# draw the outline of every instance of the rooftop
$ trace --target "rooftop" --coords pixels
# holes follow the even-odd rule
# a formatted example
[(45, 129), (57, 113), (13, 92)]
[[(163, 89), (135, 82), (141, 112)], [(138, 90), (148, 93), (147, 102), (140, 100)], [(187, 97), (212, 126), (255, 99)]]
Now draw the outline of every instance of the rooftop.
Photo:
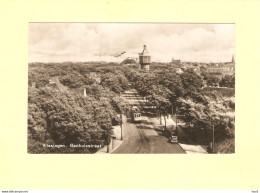
[(140, 55), (147, 56), (149, 56), (149, 54), (146, 48), (146, 45), (144, 45), (144, 48), (142, 53), (140, 53)]

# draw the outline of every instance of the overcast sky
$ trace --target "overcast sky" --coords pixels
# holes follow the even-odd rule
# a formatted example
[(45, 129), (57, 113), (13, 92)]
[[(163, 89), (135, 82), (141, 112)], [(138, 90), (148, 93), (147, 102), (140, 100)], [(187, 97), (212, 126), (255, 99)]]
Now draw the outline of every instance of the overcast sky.
[[(230, 61), (235, 52), (235, 24), (160, 24), (128, 23), (37, 23), (29, 23), (29, 62), (59, 62), (70, 61), (74, 62), (83, 61), (100, 61), (99, 53), (102, 53), (101, 60), (106, 61), (119, 61), (129, 57), (138, 58), (138, 53), (142, 52), (143, 46), (145, 44), (149, 53), (152, 57), (152, 61), (161, 62), (170, 62), (172, 58), (186, 61), (209, 62), (225, 62)], [(127, 52), (120, 57), (114, 57), (110, 55), (114, 55), (123, 51)]]

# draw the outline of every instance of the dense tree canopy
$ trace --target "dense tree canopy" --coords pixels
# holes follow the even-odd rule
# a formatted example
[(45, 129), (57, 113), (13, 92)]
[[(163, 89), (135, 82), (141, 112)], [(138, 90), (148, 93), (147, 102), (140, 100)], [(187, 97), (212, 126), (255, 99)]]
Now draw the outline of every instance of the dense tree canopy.
[[(28, 148), (28, 152), (35, 153), (70, 153), (83, 152), (87, 153), (94, 152), (98, 149), (91, 148), (43, 148), (43, 144), (63, 144), (67, 147), (71, 144), (96, 144), (102, 146), (107, 143), (107, 139), (112, 133), (112, 126), (120, 123), (119, 119), (117, 115), (119, 113), (122, 106), (128, 106), (115, 94), (127, 88), (128, 82), (123, 74), (116, 75), (114, 69), (106, 67), (101, 69), (97, 67), (81, 65), (61, 64), (29, 64), (29, 82), (28, 105), (28, 139), (30, 142)], [(96, 73), (104, 72), (102, 81), (100, 85), (88, 76), (94, 69)], [(61, 92), (57, 84), (62, 84), (63, 87), (67, 88), (68, 92)], [(60, 80), (55, 84), (49, 84), (49, 80), (54, 78)], [(32, 81), (36, 83), (37, 88), (31, 88)], [(86, 97), (83, 96), (83, 89), (86, 89)]]
[(219, 83), (219, 85), (223, 87), (227, 87), (234, 88), (235, 86), (235, 76), (231, 76), (227, 75), (228, 76), (224, 76)]
[[(205, 73), (200, 75), (186, 69), (183, 74), (177, 74), (169, 64), (163, 64), (151, 65), (150, 72), (140, 70), (137, 65), (128, 66), (123, 64), (110, 64), (110, 65), (75, 63), (47, 64), (34, 63), (29, 65), (29, 74), (28, 113), (28, 140), (30, 140), (28, 152), (37, 153), (46, 153), (59, 152), (63, 153), (84, 152), (88, 153), (97, 151), (96, 149), (86, 148), (71, 149), (67, 148), (43, 148), (42, 144), (47, 143), (51, 144), (90, 143), (103, 145), (107, 143), (107, 138), (111, 135), (112, 126), (121, 122), (116, 114), (127, 111), (131, 108), (119, 97), (119, 93), (130, 88), (135, 88), (141, 96), (145, 97), (149, 100), (149, 104), (156, 106), (158, 111), (161, 115), (166, 116), (173, 111), (178, 111), (179, 117), (194, 133), (203, 131), (206, 137), (211, 129), (213, 117), (216, 131), (216, 138), (217, 142), (228, 139), (234, 138), (234, 115), (235, 105), (234, 98), (224, 98), (216, 93), (212, 92), (202, 92), (203, 81), (212, 86), (218, 83), (222, 86), (234, 88), (235, 82), (234, 76), (225, 76), (221, 80)], [(100, 83), (95, 80), (90, 74), (95, 74), (96, 78), (100, 78)], [(65, 88), (66, 92), (62, 92), (57, 84), (61, 85)], [(56, 85), (49, 82), (53, 79), (59, 80)], [(36, 83), (36, 88), (31, 88), (32, 83)], [(87, 96), (82, 96), (84, 88)]]

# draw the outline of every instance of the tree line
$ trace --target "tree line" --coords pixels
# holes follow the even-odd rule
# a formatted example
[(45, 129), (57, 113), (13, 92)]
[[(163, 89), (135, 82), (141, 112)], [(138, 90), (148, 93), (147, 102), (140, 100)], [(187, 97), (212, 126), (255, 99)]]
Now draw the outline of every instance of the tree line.
[[(128, 79), (133, 85), (138, 92), (149, 100), (151, 104), (155, 104), (158, 108), (159, 114), (165, 117), (171, 114), (177, 115), (178, 119), (184, 122), (185, 126), (182, 127), (190, 137), (196, 142), (204, 145), (209, 144), (212, 140), (213, 131), (212, 130), (214, 125), (214, 136), (217, 146), (221, 147), (223, 153), (227, 153), (234, 152), (235, 113), (235, 101), (234, 97), (224, 97), (221, 93), (214, 91), (204, 91), (202, 88), (205, 81), (217, 80), (219, 83), (226, 83), (221, 85), (234, 88), (234, 77), (229, 76), (225, 76), (220, 80), (208, 74), (199, 75), (189, 70), (186, 70), (181, 74), (176, 73), (168, 68), (163, 68), (163, 64), (160, 68), (151, 69), (151, 72), (142, 71), (137, 68), (125, 69), (125, 74)], [(232, 148), (222, 148), (221, 144), (228, 142)]]
[[(125, 77), (116, 75), (116, 67), (111, 66), (107, 68), (99, 66), (79, 64), (66, 64), (29, 64), (29, 75), (28, 106), (28, 152), (33, 153), (93, 153), (99, 149), (92, 148), (68, 148), (71, 143), (76, 144), (95, 144), (103, 146), (109, 142), (108, 140), (112, 134), (112, 126), (120, 123), (118, 115), (122, 109), (126, 109), (128, 105), (123, 102), (118, 93), (127, 88), (127, 81)], [(55, 84), (50, 84), (49, 80), (54, 77), (58, 77), (61, 83), (68, 88), (69, 92), (63, 93), (59, 91)], [(90, 72), (94, 72), (101, 76), (101, 84), (97, 84), (90, 76)], [(42, 144), (64, 144), (67, 148), (44, 148)], [(30, 87), (34, 81), (36, 84), (36, 88)], [(87, 96), (83, 96), (83, 89), (85, 89)]]
[[(212, 123), (215, 127), (216, 143), (221, 143), (228, 140), (234, 141), (234, 117), (235, 105), (234, 98), (226, 98), (215, 92), (206, 92), (201, 89), (205, 81), (209, 84), (217, 80), (208, 74), (198, 75), (190, 70), (186, 70), (181, 74), (175, 73), (169, 66), (163, 64), (151, 66), (150, 72), (140, 70), (137, 64), (127, 65), (121, 64), (112, 64), (108, 65), (96, 64), (70, 63), (50, 64), (34, 63), (36, 64), (29, 64), (28, 123), (28, 137), (29, 143), (28, 152), (37, 153), (47, 153), (58, 152), (67, 153), (80, 152), (93, 153), (97, 149), (63, 148), (56, 149), (44, 148), (40, 145), (46, 143), (55, 144), (86, 143), (106, 145), (108, 137), (112, 134), (112, 126), (118, 124), (120, 121), (117, 115), (123, 109), (131, 108), (119, 98), (119, 93), (130, 88), (135, 88), (141, 96), (146, 97), (151, 105), (156, 105), (158, 112), (163, 116), (168, 116), (168, 114), (178, 114), (178, 118), (186, 123), (186, 132), (197, 141), (203, 140), (208, 144), (212, 131)], [(69, 92), (65, 93), (60, 92), (57, 88), (48, 81), (53, 77), (58, 77), (61, 83), (68, 88)], [(227, 76), (217, 81), (222, 85), (229, 87), (234, 87), (234, 77)], [(100, 83), (97, 83), (89, 74), (94, 72), (100, 79)], [(34, 81), (37, 88), (30, 88)], [(85, 89), (87, 96), (83, 97), (83, 89)], [(229, 151), (233, 151), (232, 147)]]

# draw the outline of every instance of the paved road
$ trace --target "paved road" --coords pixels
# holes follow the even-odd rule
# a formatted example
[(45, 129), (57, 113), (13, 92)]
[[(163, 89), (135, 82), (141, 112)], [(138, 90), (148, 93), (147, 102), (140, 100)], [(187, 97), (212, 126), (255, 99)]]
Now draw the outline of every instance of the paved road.
[[(179, 144), (174, 144), (168, 143), (168, 139), (164, 136), (160, 134), (160, 132), (155, 131), (154, 125), (151, 122), (148, 117), (142, 115), (142, 122), (138, 124), (131, 123), (131, 119), (126, 120), (126, 117), (123, 118), (124, 124), (123, 130), (124, 138), (123, 142), (113, 153), (117, 154), (122, 153), (122, 154), (137, 153), (186, 153)], [(131, 105), (142, 105), (146, 103), (143, 97), (139, 96), (136, 90), (132, 89), (121, 93), (121, 97)]]
[(143, 123), (136, 124), (128, 122), (125, 122), (124, 129), (124, 138), (123, 142), (120, 147), (119, 147), (112, 153), (117, 154), (127, 154), (131, 153), (135, 154), (140, 153), (140, 154), (145, 153), (185, 153), (185, 151), (181, 148), (179, 144), (174, 144), (168, 143), (168, 139), (164, 136), (160, 134), (160, 132), (155, 131), (149, 123), (149, 119), (146, 121), (141, 122)]

